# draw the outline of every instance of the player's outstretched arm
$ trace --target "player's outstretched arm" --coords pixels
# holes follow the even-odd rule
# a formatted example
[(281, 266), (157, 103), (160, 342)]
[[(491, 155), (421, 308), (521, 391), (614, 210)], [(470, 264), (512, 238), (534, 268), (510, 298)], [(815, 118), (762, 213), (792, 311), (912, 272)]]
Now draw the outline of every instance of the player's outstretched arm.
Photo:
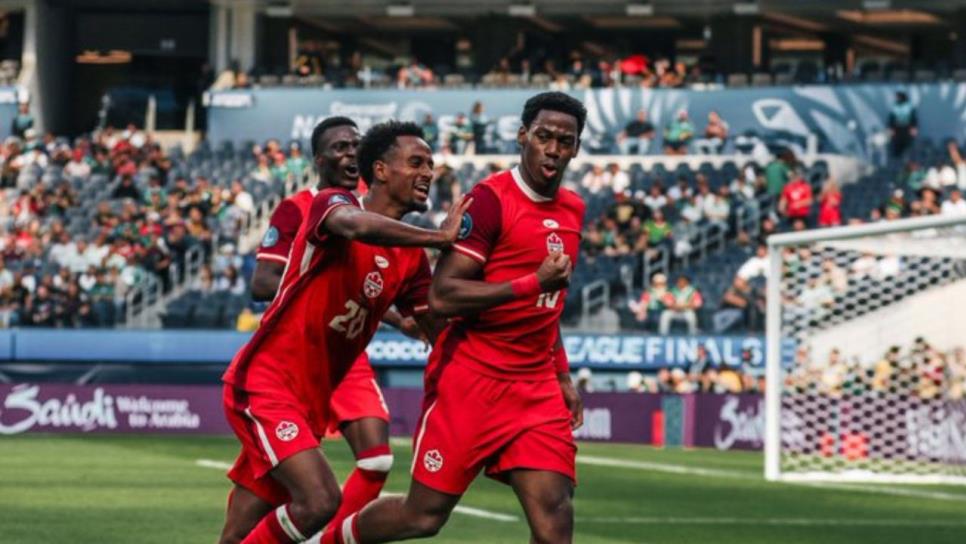
[(559, 290), (568, 287), (572, 268), (569, 256), (561, 253), (554, 253), (547, 257), (536, 272), (512, 281), (496, 283), (479, 280), (482, 274), (483, 264), (459, 252), (452, 251), (443, 255), (437, 265), (429, 295), (430, 310), (435, 314), (444, 317), (469, 316), (518, 298), (535, 297), (541, 293)]
[(452, 207), (438, 230), (432, 230), (415, 227), (382, 215), (364, 211), (354, 206), (345, 205), (334, 208), (324, 216), (317, 228), (317, 233), (321, 239), (327, 234), (380, 246), (421, 247), (446, 248), (456, 241), (459, 231), (463, 213), (473, 201), (469, 198), (464, 198)]
[(250, 287), (252, 299), (257, 302), (269, 301), (273, 299), (281, 282), (283, 274), (285, 269), (285, 265), (279, 262), (263, 260), (257, 261), (255, 270), (253, 274)]

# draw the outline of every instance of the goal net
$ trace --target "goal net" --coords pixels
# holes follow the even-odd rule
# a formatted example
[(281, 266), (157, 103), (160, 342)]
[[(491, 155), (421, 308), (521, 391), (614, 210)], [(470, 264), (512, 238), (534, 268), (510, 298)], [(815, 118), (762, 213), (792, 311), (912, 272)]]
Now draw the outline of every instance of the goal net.
[(768, 282), (765, 476), (770, 480), (820, 480), (907, 483), (966, 483), (966, 217), (929, 217), (772, 236), (769, 241), (771, 267)]

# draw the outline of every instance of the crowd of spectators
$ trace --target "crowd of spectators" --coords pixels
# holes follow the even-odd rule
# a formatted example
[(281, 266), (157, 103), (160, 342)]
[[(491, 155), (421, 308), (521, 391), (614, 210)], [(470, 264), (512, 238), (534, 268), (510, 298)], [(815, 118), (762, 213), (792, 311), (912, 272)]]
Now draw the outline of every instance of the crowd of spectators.
[(924, 399), (937, 399), (960, 400), (966, 398), (966, 348), (959, 346), (949, 350), (942, 350), (932, 345), (924, 337), (919, 337), (909, 346), (891, 345), (880, 358), (867, 360), (856, 357), (848, 358), (837, 348), (830, 350), (825, 359), (816, 360), (807, 346), (797, 350), (794, 370), (786, 375), (786, 388), (802, 393), (816, 393), (833, 396), (858, 395), (871, 393), (909, 395)]
[(626, 375), (624, 384), (620, 384), (614, 379), (596, 379), (589, 368), (581, 368), (577, 373), (576, 386), (583, 392), (591, 392), (603, 390), (625, 390), (636, 393), (715, 394), (764, 393), (765, 383), (763, 373), (752, 371), (750, 364), (750, 352), (743, 353), (743, 361), (738, 364), (714, 364), (705, 346), (698, 346), (695, 352), (685, 366), (663, 368), (655, 372), (646, 372), (632, 371)]
[[(47, 134), (41, 136), (30, 125), (4, 141), (0, 153), (0, 317), (0, 326), (42, 326), (51, 327), (112, 326), (123, 320), (126, 295), (154, 277), (165, 291), (184, 278), (189, 251), (197, 246), (211, 265), (204, 268), (197, 286), (202, 290), (244, 291), (244, 282), (239, 279), (240, 260), (233, 249), (241, 225), (254, 208), (253, 198), (240, 179), (221, 186), (200, 175), (190, 179), (151, 136), (132, 125), (120, 131), (110, 126), (73, 142)], [(286, 155), (275, 141), (251, 150), (258, 166), (251, 179), (266, 183), (303, 172), (309, 165), (296, 147)]]

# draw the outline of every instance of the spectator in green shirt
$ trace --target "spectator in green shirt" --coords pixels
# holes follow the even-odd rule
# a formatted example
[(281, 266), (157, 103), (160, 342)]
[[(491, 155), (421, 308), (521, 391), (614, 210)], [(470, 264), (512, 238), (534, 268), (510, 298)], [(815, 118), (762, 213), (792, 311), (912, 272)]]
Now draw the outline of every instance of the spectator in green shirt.
[(653, 210), (651, 218), (645, 224), (644, 229), (647, 233), (649, 245), (654, 246), (661, 244), (671, 236), (672, 228), (665, 218), (662, 210)]
[(678, 113), (676, 118), (667, 126), (664, 132), (664, 137), (665, 153), (669, 155), (685, 155), (688, 151), (688, 147), (693, 137), (694, 131), (694, 127), (689, 119), (687, 110), (681, 109)]
[(276, 152), (272, 158), (274, 162), (271, 168), (271, 175), (273, 179), (279, 179), (283, 180), (287, 179), (290, 172), (286, 162), (285, 155), (281, 152)]
[(290, 156), (286, 163), (287, 170), (296, 176), (300, 176), (310, 167), (310, 163), (303, 155), (300, 147), (298, 143), (294, 142), (290, 146)]
[(464, 113), (458, 113), (454, 121), (453, 127), (450, 136), (450, 149), (453, 154), (466, 154), (469, 142), (473, 141), (473, 133), (471, 124)]
[(770, 196), (776, 197), (780, 195), (791, 177), (792, 169), (796, 163), (795, 157), (792, 151), (788, 149), (783, 149), (765, 168), (765, 177), (767, 190)]
[(430, 146), (433, 151), (437, 150), (439, 131), (437, 124), (431, 113), (427, 113), (425, 116), (421, 126), (424, 135), (424, 139)]

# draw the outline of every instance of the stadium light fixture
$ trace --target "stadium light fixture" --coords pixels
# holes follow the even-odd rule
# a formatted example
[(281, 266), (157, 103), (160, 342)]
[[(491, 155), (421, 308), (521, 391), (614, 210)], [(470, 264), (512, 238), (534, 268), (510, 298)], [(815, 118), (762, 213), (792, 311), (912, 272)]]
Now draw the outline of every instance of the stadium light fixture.
[(736, 2), (732, 7), (734, 13), (741, 16), (756, 15), (760, 13), (760, 7), (757, 1), (744, 1), (742, 2)]
[(267, 17), (278, 18), (291, 18), (294, 14), (294, 9), (289, 3), (273, 3), (266, 6), (264, 12)]
[(535, 6), (533, 4), (525, 3), (511, 3), (508, 7), (508, 15), (514, 17), (532, 17), (536, 16), (537, 11)]
[(391, 17), (412, 17), (416, 14), (412, 4), (404, 3), (398, 3), (396, 4), (391, 4), (387, 5), (386, 10), (387, 15)]
[(863, 0), (862, 4), (862, 8), (869, 11), (876, 10), (885, 10), (891, 8), (891, 0)]
[(654, 6), (650, 3), (631, 3), (626, 5), (625, 11), (628, 16), (636, 17), (645, 16), (653, 16), (654, 12)]

